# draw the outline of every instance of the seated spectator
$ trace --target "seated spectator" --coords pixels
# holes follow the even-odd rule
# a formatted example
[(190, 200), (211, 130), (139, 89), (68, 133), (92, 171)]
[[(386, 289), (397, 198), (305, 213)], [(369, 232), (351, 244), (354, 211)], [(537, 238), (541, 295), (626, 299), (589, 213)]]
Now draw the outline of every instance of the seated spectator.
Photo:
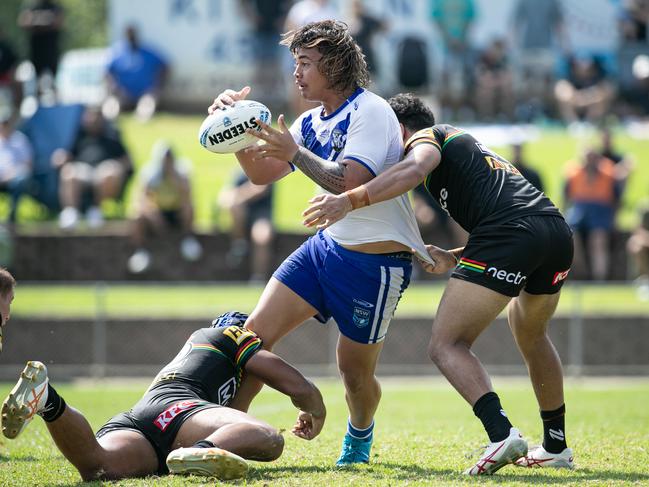
[(95, 228), (103, 225), (102, 201), (110, 199), (118, 199), (122, 194), (125, 184), (133, 172), (133, 165), (118, 133), (109, 126), (98, 108), (89, 107), (84, 111), (81, 127), (71, 150), (57, 149), (52, 155), (53, 166), (60, 169), (59, 194), (62, 210), (59, 216), (59, 226), (66, 230), (72, 229), (78, 224), (85, 197), (89, 195), (91, 199), (86, 215), (90, 227)]
[(576, 247), (576, 255), (583, 248), (586, 260), (591, 262), (588, 266), (590, 277), (600, 281), (607, 278), (610, 258), (610, 238), (614, 227), (615, 213), (619, 199), (619, 186), (615, 174), (613, 162), (603, 157), (594, 148), (590, 147), (584, 151), (580, 164), (569, 166), (565, 189), (566, 207), (567, 205), (566, 219), (575, 232), (577, 238), (581, 245)]
[(193, 234), (194, 210), (192, 200), (188, 161), (176, 157), (171, 147), (164, 141), (157, 141), (153, 148), (151, 161), (141, 171), (140, 184), (136, 198), (136, 214), (132, 224), (132, 241), (137, 249), (128, 262), (128, 270), (133, 273), (142, 273), (151, 266), (151, 254), (146, 248), (147, 235), (152, 232), (159, 234), (176, 230), (181, 231), (183, 236), (180, 247), (181, 254), (184, 259), (190, 261), (197, 261), (202, 256), (202, 247)]
[(107, 68), (108, 90), (110, 95), (104, 104), (104, 115), (110, 118), (116, 117), (122, 109), (128, 109), (135, 108), (135, 113), (141, 121), (148, 121), (156, 111), (159, 97), (168, 75), (168, 63), (162, 56), (150, 47), (142, 44), (135, 26), (129, 25), (125, 31), (126, 39), (114, 47)]
[(272, 244), (274, 237), (274, 229), (272, 221), (273, 185), (256, 185), (250, 182), (243, 172), (237, 171), (233, 186), (222, 191), (218, 198), (218, 205), (229, 211), (232, 220), (231, 239), (230, 249), (227, 256), (227, 263), (234, 267), (239, 266), (250, 253), (251, 255), (251, 282), (266, 282), (271, 269), (272, 251)]
[(524, 156), (523, 146), (523, 142), (517, 142), (512, 145), (512, 155), (511, 162), (527, 180), (529, 182), (537, 189), (542, 192), (544, 192), (544, 186), (539, 172), (530, 166)]
[(596, 56), (572, 56), (568, 61), (567, 74), (556, 83), (554, 92), (562, 118), (567, 123), (583, 121), (592, 123), (596, 123), (602, 120), (604, 116), (608, 114), (615, 92), (614, 86), (600, 59)]
[(513, 78), (507, 54), (507, 48), (503, 39), (495, 39), (479, 54), (475, 68), (475, 104), (478, 116), (483, 120), (491, 121), (495, 118), (503, 118), (510, 121), (513, 116), (515, 98), (513, 88)]
[(11, 200), (8, 220), (10, 224), (16, 223), (16, 216), (19, 200), (26, 191), (32, 171), (33, 154), (31, 146), (26, 136), (22, 133), (14, 129), (11, 106), (0, 106), (0, 192), (9, 193)]
[(633, 232), (627, 244), (627, 248), (629, 253), (634, 260), (638, 276), (636, 280), (638, 297), (642, 300), (649, 301), (649, 205), (641, 210), (640, 215), (641, 219), (640, 223)]

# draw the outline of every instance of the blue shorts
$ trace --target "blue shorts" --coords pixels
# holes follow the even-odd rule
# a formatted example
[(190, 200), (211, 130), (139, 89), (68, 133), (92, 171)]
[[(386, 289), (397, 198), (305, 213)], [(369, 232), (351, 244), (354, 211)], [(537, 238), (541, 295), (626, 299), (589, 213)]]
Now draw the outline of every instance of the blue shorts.
[(587, 233), (593, 230), (602, 229), (600, 230), (611, 231), (614, 226), (615, 212), (613, 206), (598, 203), (578, 202), (569, 208), (566, 213), (566, 221), (574, 230)]
[(363, 344), (378, 343), (384, 339), (392, 317), (403, 292), (409, 284), (412, 270), (412, 256), (406, 252), (390, 254), (369, 254), (347, 250), (322, 231), (311, 237), (287, 258), (275, 272), (273, 276), (300, 296), (318, 311), (316, 318), (323, 323), (333, 316), (341, 333), (349, 339)]

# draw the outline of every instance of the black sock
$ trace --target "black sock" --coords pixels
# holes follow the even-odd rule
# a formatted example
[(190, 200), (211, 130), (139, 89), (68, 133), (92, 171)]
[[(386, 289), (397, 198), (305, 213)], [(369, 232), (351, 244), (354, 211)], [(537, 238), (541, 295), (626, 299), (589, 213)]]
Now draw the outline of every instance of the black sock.
[(489, 392), (478, 399), (473, 407), (474, 414), (480, 419), (489, 437), (491, 442), (496, 442), (501, 441), (508, 437), (512, 426), (505, 413), (501, 405), (498, 395), (494, 392)]
[(207, 440), (201, 440), (197, 442), (191, 447), (198, 448), (214, 448), (215, 446), (211, 441)]
[(565, 438), (565, 404), (552, 411), (540, 411), (540, 414), (543, 421), (544, 435), (543, 445), (544, 449), (550, 453), (561, 453), (567, 446)]
[(48, 382), (48, 395), (44, 409), (38, 414), (47, 422), (52, 422), (59, 418), (62, 415), (66, 408), (66, 404), (64, 400)]

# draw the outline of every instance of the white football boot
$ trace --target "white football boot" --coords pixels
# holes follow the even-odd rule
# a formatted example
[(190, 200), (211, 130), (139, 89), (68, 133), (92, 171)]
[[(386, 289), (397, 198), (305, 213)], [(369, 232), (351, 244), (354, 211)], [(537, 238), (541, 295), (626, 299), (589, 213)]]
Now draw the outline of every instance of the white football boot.
[(491, 475), (501, 468), (508, 464), (513, 463), (528, 454), (528, 446), (518, 429), (511, 427), (509, 436), (506, 439), (499, 442), (494, 442), (489, 444), (480, 458), (475, 465), (465, 471), (464, 474), (469, 475)]
[(574, 469), (574, 458), (573, 451), (569, 448), (565, 448), (562, 452), (557, 454), (547, 452), (543, 446), (539, 446), (530, 451), (527, 455), (520, 458), (515, 462), (516, 466), (532, 468), (559, 468)]
[(174, 474), (197, 475), (216, 477), (222, 480), (228, 480), (242, 478), (246, 475), (248, 468), (248, 464), (244, 459), (237, 455), (228, 451), (218, 448), (203, 448), (191, 447), (189, 448), (181, 448), (171, 451), (166, 460), (170, 473)]
[(3, 403), (1, 411), (1, 417), (2, 431), (5, 437), (12, 439), (16, 438), (33, 418), (38, 413), (44, 409), (47, 399), (49, 382), (45, 365), (37, 361), (29, 361), (21, 374), (20, 378), (15, 386)]

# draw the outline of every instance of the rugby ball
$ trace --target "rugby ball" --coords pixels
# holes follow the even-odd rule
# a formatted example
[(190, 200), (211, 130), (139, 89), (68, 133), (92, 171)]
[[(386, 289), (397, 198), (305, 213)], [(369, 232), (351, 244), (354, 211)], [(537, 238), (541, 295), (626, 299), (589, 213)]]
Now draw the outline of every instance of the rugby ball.
[(241, 100), (223, 109), (218, 109), (206, 118), (201, 125), (198, 136), (200, 144), (209, 151), (216, 153), (233, 153), (255, 144), (259, 139), (246, 133), (247, 129), (261, 130), (256, 120), (260, 120), (267, 124), (271, 124), (271, 112), (266, 106), (259, 102), (248, 100)]

